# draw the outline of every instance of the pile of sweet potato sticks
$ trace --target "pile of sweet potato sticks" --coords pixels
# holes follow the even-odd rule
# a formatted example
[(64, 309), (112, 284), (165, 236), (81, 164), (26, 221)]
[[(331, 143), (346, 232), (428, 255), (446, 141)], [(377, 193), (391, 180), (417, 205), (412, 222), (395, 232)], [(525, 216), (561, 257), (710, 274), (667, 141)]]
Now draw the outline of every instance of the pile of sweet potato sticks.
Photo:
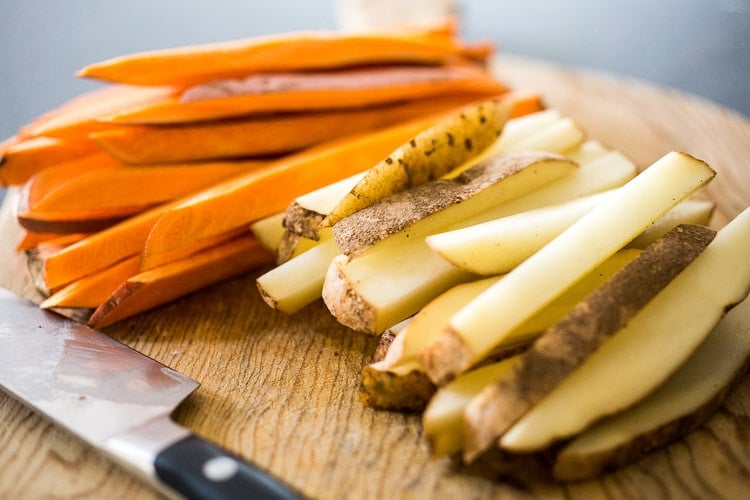
[(514, 101), (516, 116), (540, 109), (540, 99), (535, 93), (511, 92), (485, 68), (492, 46), (463, 43), (449, 25), (431, 30), (360, 34), (328, 32), (293, 33), (134, 54), (96, 63), (81, 70), (78, 76), (106, 81), (101, 88), (69, 101), (22, 127), (15, 136), (0, 144), (0, 184), (19, 187), (18, 220), (24, 231), (17, 250), (28, 252), (38, 287), (48, 296), (42, 307), (77, 309), (94, 327), (103, 327), (204, 287), (269, 263), (273, 258), (253, 237), (248, 224), (284, 210), (295, 197), (371, 167), (389, 153), (447, 113), (495, 94)]

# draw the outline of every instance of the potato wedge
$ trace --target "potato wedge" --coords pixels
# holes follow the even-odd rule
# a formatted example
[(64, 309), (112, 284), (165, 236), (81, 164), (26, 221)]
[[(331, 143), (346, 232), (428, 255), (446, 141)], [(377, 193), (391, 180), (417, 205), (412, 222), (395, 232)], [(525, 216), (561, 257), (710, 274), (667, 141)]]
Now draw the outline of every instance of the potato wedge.
[(491, 99), (469, 107), (418, 134), (408, 143), (400, 147), (384, 160), (370, 170), (330, 212), (322, 222), (322, 226), (331, 226), (351, 214), (381, 199), (440, 177), (474, 157), (495, 142), (512, 111), (512, 105), (499, 99)]
[(589, 356), (627, 324), (639, 311), (698, 256), (714, 238), (715, 231), (705, 226), (691, 225), (680, 225), (644, 250), (639, 256), (578, 304), (563, 318), (546, 331), (521, 357), (514, 369), (496, 383), (486, 388), (466, 406), (465, 421), (468, 429), (465, 456), (470, 460), (486, 449), (520, 417), (555, 387)]
[(664, 384), (633, 407), (601, 421), (577, 436), (556, 455), (553, 470), (554, 476), (559, 480), (567, 481), (591, 478), (607, 470), (633, 462), (647, 453), (685, 435), (698, 426), (715, 411), (736, 379), (745, 373), (750, 353), (750, 330), (746, 319), (750, 314), (750, 300), (745, 300), (729, 312), (686, 362)]
[(627, 408), (641, 400), (664, 382), (684, 363), (715, 327), (727, 310), (744, 299), (750, 289), (750, 261), (747, 257), (747, 248), (750, 241), (750, 209), (746, 209), (720, 231), (709, 246), (619, 331), (542, 399), (503, 435), (500, 441), (501, 448), (516, 452), (528, 452), (546, 448), (557, 440), (575, 435), (599, 419)]
[(707, 164), (686, 154), (673, 152), (666, 155), (620, 189), (617, 196), (598, 206), (459, 312), (451, 319), (450, 326), (424, 353), (422, 361), (429, 376), (437, 384), (444, 383), (482, 359), (513, 329), (578, 280), (583, 275), (626, 244), (671, 208), (714, 177), (715, 173)]

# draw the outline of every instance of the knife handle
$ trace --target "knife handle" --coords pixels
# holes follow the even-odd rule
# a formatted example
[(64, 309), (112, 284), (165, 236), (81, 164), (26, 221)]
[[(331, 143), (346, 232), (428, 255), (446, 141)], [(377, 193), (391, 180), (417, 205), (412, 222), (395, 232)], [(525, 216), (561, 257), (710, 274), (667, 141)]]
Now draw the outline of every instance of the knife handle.
[(196, 435), (191, 434), (158, 453), (155, 459), (154, 465), (157, 476), (167, 485), (179, 493), (190, 499), (239, 499), (243, 498), (264, 499), (300, 499), (304, 497), (281, 481), (273, 477), (268, 473), (227, 452), (219, 447)]

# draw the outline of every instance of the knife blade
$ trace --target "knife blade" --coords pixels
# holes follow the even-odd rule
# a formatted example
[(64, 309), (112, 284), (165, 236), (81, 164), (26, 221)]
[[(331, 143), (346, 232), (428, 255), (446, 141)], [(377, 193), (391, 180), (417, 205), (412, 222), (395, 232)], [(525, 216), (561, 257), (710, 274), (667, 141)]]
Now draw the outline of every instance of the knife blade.
[(7, 392), (108, 455), (165, 493), (190, 498), (302, 498), (300, 494), (279, 479), (202, 438), (171, 420), (172, 411), (199, 386), (197, 382), (91, 328), (39, 307), (8, 290), (0, 287), (0, 386)]

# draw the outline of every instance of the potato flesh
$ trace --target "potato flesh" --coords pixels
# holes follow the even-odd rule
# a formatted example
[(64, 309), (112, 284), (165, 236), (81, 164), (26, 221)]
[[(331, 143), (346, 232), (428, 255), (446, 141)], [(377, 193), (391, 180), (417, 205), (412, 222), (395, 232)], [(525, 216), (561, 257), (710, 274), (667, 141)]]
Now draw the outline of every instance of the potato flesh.
[(533, 254), (613, 193), (605, 192), (578, 199), (559, 205), (528, 211), (461, 229), (437, 234), (427, 237), (427, 242), (431, 249), (447, 261), (460, 268), (479, 275), (493, 275), (507, 273)]
[(598, 264), (621, 248), (667, 211), (714, 176), (714, 172), (703, 162), (681, 153), (669, 153), (620, 189), (615, 197), (601, 204), (516, 268), (503, 279), (461, 310), (451, 319), (450, 327), (466, 347), (466, 356), (459, 367), (452, 358), (437, 361), (436, 369), (430, 375), (434, 382), (459, 373), (488, 354), (507, 334)]
[(500, 445), (511, 451), (527, 452), (545, 448), (556, 440), (576, 434), (595, 421), (638, 402), (663, 382), (691, 355), (721, 318), (727, 306), (740, 302), (747, 294), (750, 283), (750, 261), (747, 257), (747, 249), (750, 242), (750, 208), (746, 210), (721, 230), (711, 244), (681, 273), (622, 329), (603, 345), (524, 416), (501, 438)]
[[(581, 479), (599, 474), (606, 466), (621, 465), (616, 459), (626, 447), (633, 446), (643, 450), (643, 441), (650, 440), (657, 429), (694, 414), (710, 403), (729, 385), (744, 365), (750, 354), (750, 324), (747, 320), (750, 315), (750, 300), (746, 299), (728, 313), (706, 339), (691, 356), (664, 384), (633, 407), (603, 420), (574, 438), (556, 457), (554, 469), (556, 477), (563, 480)], [(666, 444), (660, 441), (651, 443), (650, 447)]]
[(499, 362), (484, 366), (464, 374), (445, 386), (439, 389), (429, 402), (423, 414), (423, 426), (425, 434), (430, 443), (434, 455), (439, 456), (457, 453), (463, 448), (464, 440), (464, 432), (462, 422), (463, 407), (486, 386), (499, 379), (517, 361), (517, 357), (510, 357)]
[(273, 308), (289, 314), (293, 314), (309, 304), (320, 298), (320, 293), (328, 264), (339, 252), (333, 240), (329, 235), (327, 239), (264, 274), (257, 279), (257, 284), (262, 297)]
[(268, 251), (275, 252), (284, 233), (283, 220), (284, 214), (280, 213), (258, 220), (250, 225), (251, 231), (258, 240), (261, 245)]
[(651, 225), (632, 241), (627, 245), (636, 248), (644, 248), (658, 239), (679, 224), (689, 224), (708, 225), (715, 206), (713, 202), (706, 200), (687, 199), (680, 203)]

